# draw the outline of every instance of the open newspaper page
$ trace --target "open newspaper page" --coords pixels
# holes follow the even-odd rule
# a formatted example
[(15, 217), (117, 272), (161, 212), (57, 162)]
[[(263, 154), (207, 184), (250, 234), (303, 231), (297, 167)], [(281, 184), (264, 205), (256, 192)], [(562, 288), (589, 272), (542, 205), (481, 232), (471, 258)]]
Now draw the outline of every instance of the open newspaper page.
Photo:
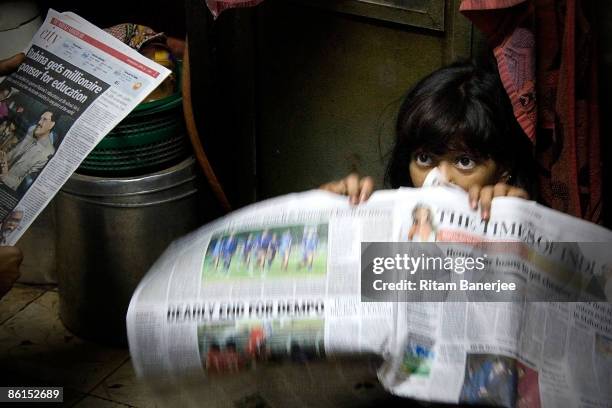
[(170, 72), (73, 13), (60, 13), (50, 9), (47, 18), (25, 51), (26, 60), (0, 84), (4, 116), (0, 118), (0, 198), (1, 240), (3, 245), (13, 245), (87, 155), (103, 137), (165, 79)]
[[(393, 241), (427, 241), (462, 243), (449, 246), (439, 245), (443, 258), (457, 260), (459, 256), (487, 250), (488, 264), (481, 276), (469, 276), (469, 271), (451, 274), (451, 285), (482, 283), (511, 282), (524, 289), (522, 299), (506, 303), (499, 293), (455, 302), (450, 295), (442, 302), (408, 302), (399, 304), (397, 326), (386, 361), (380, 371), (380, 379), (389, 390), (400, 395), (426, 400), (513, 407), (603, 407), (612, 404), (610, 375), (612, 366), (609, 349), (612, 331), (612, 277), (610, 248), (612, 233), (600, 227), (520, 199), (510, 198), (495, 199), (489, 222), (482, 221), (478, 213), (469, 209), (464, 193), (447, 189), (428, 192), (426, 188), (420, 191), (409, 189), (398, 192), (398, 204), (395, 208)], [(432, 226), (430, 233), (424, 237), (410, 232), (421, 213), (427, 214)], [(423, 283), (427, 288), (425, 292), (431, 298), (433, 282), (427, 278)]]
[[(366, 204), (352, 208), (343, 197), (320, 191), (283, 196), (248, 207), (207, 225), (172, 244), (151, 269), (134, 294), (126, 319), (132, 360), (138, 375), (163, 388), (189, 390), (195, 401), (206, 401), (208, 406), (222, 406), (253, 399), (281, 406), (351, 406), (351, 401), (363, 401), (374, 368), (382, 385), (391, 394), (431, 401), (518, 407), (611, 406), (612, 327), (610, 298), (612, 254), (608, 249), (612, 240), (612, 231), (517, 198), (495, 198), (490, 222), (483, 222), (478, 212), (470, 209), (465, 192), (441, 186), (376, 192)], [(451, 263), (401, 280), (393, 257), (364, 258), (377, 246), (403, 245), (415, 260), (440, 259)], [(457, 260), (484, 259), (483, 268), (465, 271), (468, 264)], [(410, 278), (418, 290), (410, 290)], [(513, 287), (509, 295), (500, 289)]]

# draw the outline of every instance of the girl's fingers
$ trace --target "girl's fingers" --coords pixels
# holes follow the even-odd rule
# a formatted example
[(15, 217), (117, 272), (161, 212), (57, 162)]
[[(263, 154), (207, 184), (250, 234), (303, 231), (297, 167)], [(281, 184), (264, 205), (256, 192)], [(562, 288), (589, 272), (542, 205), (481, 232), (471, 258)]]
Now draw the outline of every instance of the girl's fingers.
[(349, 200), (352, 205), (358, 204), (359, 200), (360, 187), (359, 178), (357, 174), (353, 173), (346, 177), (347, 196), (349, 196)]
[(370, 177), (368, 176), (360, 180), (360, 188), (359, 203), (362, 203), (366, 201), (371, 195), (374, 189), (374, 180)]
[(340, 185), (343, 181), (336, 181), (334, 182), (329, 182), (319, 186), (319, 189), (322, 190), (327, 191), (338, 194), (341, 194), (340, 188), (341, 189)]
[(336, 194), (343, 195), (348, 195), (347, 188), (346, 179), (341, 179), (343, 180), (339, 180), (327, 183), (319, 187), (319, 189), (331, 192)]
[(482, 186), (476, 185), (471, 186), (468, 191), (469, 199), (469, 203), (470, 207), (474, 210), (476, 210), (478, 206), (478, 200), (480, 195), (481, 187)]
[(494, 190), (494, 186), (484, 186), (480, 191), (480, 201), (479, 199), (481, 210), (481, 216), (483, 220), (488, 220), (490, 216), (491, 204), (493, 198)]
[[(508, 196), (517, 197), (525, 199), (529, 199), (529, 196), (527, 192), (521, 188), (513, 187), (505, 183), (497, 183), (496, 185), (483, 187), (480, 191), (480, 195), (481, 215), (483, 220), (488, 220), (490, 217), (491, 204), (494, 197)], [(472, 189), (470, 189), (470, 197), (472, 197)]]
[(493, 186), (493, 197), (496, 197), (505, 196), (508, 194), (510, 187), (508, 184), (502, 183), (498, 183)]
[(524, 189), (515, 187), (511, 187), (508, 192), (506, 196), (513, 197), (517, 197), (522, 198), (528, 200), (529, 198), (529, 194)]
[(361, 178), (355, 173), (353, 173), (341, 180), (327, 183), (320, 186), (319, 189), (342, 195), (348, 196), (351, 204), (356, 205), (365, 201), (370, 197), (374, 190), (374, 180), (370, 177)]

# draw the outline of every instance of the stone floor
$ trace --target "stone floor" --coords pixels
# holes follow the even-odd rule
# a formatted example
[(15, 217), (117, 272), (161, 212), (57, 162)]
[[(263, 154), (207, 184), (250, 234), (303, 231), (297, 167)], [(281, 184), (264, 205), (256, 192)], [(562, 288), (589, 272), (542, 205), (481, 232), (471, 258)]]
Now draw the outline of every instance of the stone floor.
[(58, 315), (58, 293), (54, 287), (28, 286), (17, 284), (0, 302), (0, 365), (2, 373), (0, 383), (4, 385), (41, 386), (64, 386), (64, 406), (75, 407), (157, 407), (156, 403), (146, 388), (136, 380), (127, 349), (109, 347), (82, 340), (65, 329)]

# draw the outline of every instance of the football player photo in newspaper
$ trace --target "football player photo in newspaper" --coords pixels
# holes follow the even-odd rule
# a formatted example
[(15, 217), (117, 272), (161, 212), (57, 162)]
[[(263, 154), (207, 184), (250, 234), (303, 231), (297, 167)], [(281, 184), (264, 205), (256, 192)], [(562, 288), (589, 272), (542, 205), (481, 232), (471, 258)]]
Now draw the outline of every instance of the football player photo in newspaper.
[(203, 265), (203, 280), (230, 279), (303, 277), (313, 277), (325, 275), (327, 267), (327, 244), (328, 224), (319, 224), (317, 225), (294, 225), (238, 232), (233, 231), (213, 236), (207, 248)]

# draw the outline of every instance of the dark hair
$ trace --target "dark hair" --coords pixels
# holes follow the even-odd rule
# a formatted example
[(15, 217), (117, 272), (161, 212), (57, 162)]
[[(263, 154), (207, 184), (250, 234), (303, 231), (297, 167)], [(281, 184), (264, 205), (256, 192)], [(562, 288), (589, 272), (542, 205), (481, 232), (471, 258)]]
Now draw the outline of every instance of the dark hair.
[[(22, 115), (16, 114), (11, 114), (4, 120), (3, 124), (7, 123), (9, 124), (13, 124), (19, 134), (20, 130), (21, 129), (27, 129), (27, 125), (24, 121)], [(19, 139), (21, 140), (21, 136)]]
[(535, 188), (535, 170), (532, 146), (516, 120), (508, 97), (496, 71), (477, 66), (473, 61), (456, 63), (437, 70), (419, 82), (409, 91), (400, 108), (396, 126), (396, 139), (386, 171), (385, 182), (392, 187), (412, 186), (409, 170), (412, 155), (419, 149), (438, 154), (451, 150), (465, 150), (479, 158), (493, 160), (513, 177), (507, 183), (526, 189), (532, 196)]
[(5, 118), (5, 119), (0, 125), (12, 124), (16, 127), (18, 127), (19, 124), (16, 116), (14, 115), (9, 115), (9, 116)]
[(57, 123), (58, 120), (61, 115), (60, 115), (59, 111), (56, 110), (51, 108), (47, 108), (42, 111), (40, 115), (41, 116), (45, 113), (47, 112), (51, 113), (52, 117), (51, 120), (55, 123)]

